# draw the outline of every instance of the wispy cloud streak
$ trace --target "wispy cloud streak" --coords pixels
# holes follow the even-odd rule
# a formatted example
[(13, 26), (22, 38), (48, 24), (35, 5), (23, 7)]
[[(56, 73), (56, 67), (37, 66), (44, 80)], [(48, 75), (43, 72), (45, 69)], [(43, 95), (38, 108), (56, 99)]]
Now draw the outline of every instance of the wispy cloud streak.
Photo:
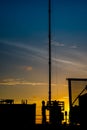
[[(22, 52), (20, 51), (17, 53), (21, 52), (21, 56), (23, 53), (25, 58), (29, 56), (30, 55), (38, 61), (41, 62), (39, 61), (44, 61), (42, 62), (46, 63), (48, 59), (48, 54), (47, 50), (44, 49), (46, 48), (39, 48), (39, 47), (37, 48), (36, 46), (32, 46), (28, 44), (25, 44), (20, 42), (16, 43), (18, 42), (14, 42), (4, 41), (0, 40), (0, 43), (6, 44), (10, 46), (17, 47), (17, 48), (22, 50)], [(65, 64), (77, 66), (84, 67), (85, 58), (84, 58), (85, 56), (83, 55), (85, 55), (82, 51), (82, 53), (77, 50), (75, 52), (75, 50), (73, 51), (74, 50), (69, 50), (69, 48), (74, 48), (72, 49), (76, 48), (75, 49), (78, 47), (75, 45), (74, 45), (70, 47), (69, 46), (68, 51), (62, 52), (61, 53), (59, 59), (57, 56), (56, 58), (52, 57), (52, 60), (57, 62), (61, 62), (59, 63)], [(65, 45), (61, 43), (54, 41), (52, 41), (52, 45), (57, 46), (59, 46), (64, 47)], [(62, 54), (65, 53), (64, 56), (61, 56), (61, 54)], [(67, 59), (66, 57), (68, 57), (68, 61)], [(54, 53), (53, 51), (52, 53)], [(84, 62), (81, 62), (82, 61)]]
[(32, 71), (33, 67), (32, 69), (32, 66), (21, 66), (20, 68), (26, 71)]
[[(21, 79), (15, 79), (9, 78), (11, 79), (5, 79), (1, 81), (0, 80), (0, 85), (9, 86), (21, 85), (25, 85), (38, 86), (48, 86), (48, 83), (42, 82), (31, 82)], [(56, 84), (54, 83), (52, 83), (52, 86), (56, 86)]]
[[(2, 43), (6, 45), (8, 45), (8, 48), (10, 46), (14, 48), (16, 48), (18, 49), (15, 49), (15, 53), (13, 55), (16, 55), (17, 52), (18, 55), (16, 56), (20, 56), (25, 58), (29, 57), (29, 55), (35, 59), (38, 60), (42, 60), (40, 61), (45, 60), (46, 60), (48, 55), (46, 50), (45, 49), (34, 46), (31, 46), (30, 43), (15, 42), (9, 41), (0, 40), (0, 43)], [(12, 54), (9, 53), (11, 52), (4, 52), (6, 51), (2, 52), (10, 55), (12, 55)]]
[(71, 47), (70, 45), (70, 48), (75, 49), (78, 47), (76, 45), (72, 45)]
[(56, 41), (52, 41), (52, 43), (51, 44), (58, 47), (63, 47), (66, 46), (62, 43), (60, 43)]
[(72, 61), (59, 59), (53, 58), (53, 60), (61, 63), (68, 64), (76, 66), (80, 65), (79, 64)]

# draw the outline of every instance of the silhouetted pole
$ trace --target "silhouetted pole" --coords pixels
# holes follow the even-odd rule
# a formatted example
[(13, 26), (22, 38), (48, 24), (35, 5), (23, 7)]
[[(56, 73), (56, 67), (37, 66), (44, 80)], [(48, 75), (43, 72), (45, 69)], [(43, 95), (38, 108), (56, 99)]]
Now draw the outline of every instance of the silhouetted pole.
[(69, 118), (70, 124), (72, 121), (71, 117), (72, 109), (72, 99), (71, 86), (71, 79), (66, 79), (68, 80), (68, 84), (69, 96)]
[(50, 115), (51, 109), (51, 0), (48, 0), (48, 31), (49, 35), (48, 33), (49, 43), (49, 123), (51, 123), (51, 113)]
[(51, 104), (51, 0), (49, 0), (49, 12), (48, 10), (49, 14), (49, 17), (48, 15), (49, 20), (48, 18), (49, 24), (48, 22), (49, 26), (49, 36), (48, 34), (49, 38), (49, 107)]

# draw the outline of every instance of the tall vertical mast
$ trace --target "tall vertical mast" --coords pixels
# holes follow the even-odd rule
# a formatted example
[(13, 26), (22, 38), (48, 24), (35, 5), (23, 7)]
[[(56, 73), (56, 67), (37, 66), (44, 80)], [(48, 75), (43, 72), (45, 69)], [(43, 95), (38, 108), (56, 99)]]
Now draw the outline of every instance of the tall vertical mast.
[(51, 0), (48, 0), (49, 4), (48, 2), (48, 9), (49, 7), (48, 14), (49, 12), (48, 16), (49, 14), (48, 19), (48, 25), (49, 23), (48, 27), (48, 31), (49, 35), (48, 33), (49, 41), (49, 105), (51, 105)]

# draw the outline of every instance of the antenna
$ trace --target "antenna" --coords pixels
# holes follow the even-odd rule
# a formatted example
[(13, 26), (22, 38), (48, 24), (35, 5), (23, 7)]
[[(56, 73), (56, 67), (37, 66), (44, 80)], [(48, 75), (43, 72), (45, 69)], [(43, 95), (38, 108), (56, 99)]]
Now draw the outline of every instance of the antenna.
[(49, 40), (49, 106), (51, 106), (51, 0), (48, 0), (48, 10), (49, 8), (48, 13), (49, 13), (48, 20), (48, 25), (49, 23), (48, 27), (48, 31), (49, 35), (48, 34)]

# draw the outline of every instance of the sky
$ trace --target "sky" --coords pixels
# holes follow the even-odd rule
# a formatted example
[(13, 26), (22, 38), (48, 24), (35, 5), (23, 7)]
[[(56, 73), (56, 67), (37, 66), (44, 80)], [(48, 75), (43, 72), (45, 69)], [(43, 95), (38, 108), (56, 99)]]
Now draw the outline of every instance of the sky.
[[(48, 0), (0, 0), (0, 99), (9, 98), (13, 99), (17, 102), (21, 102), (22, 99), (28, 99), (28, 103), (36, 103), (40, 111), (42, 100), (48, 101), (48, 94), (49, 68), (48, 61), (49, 57), (48, 34)], [(68, 87), (66, 78), (77, 78), (75, 77), (86, 78), (87, 76), (87, 61), (86, 57), (87, 53), (87, 0), (51, 0), (51, 38), (52, 72), (51, 71), (52, 76), (51, 80), (52, 86), (52, 100), (63, 100), (67, 105), (68, 101)]]

